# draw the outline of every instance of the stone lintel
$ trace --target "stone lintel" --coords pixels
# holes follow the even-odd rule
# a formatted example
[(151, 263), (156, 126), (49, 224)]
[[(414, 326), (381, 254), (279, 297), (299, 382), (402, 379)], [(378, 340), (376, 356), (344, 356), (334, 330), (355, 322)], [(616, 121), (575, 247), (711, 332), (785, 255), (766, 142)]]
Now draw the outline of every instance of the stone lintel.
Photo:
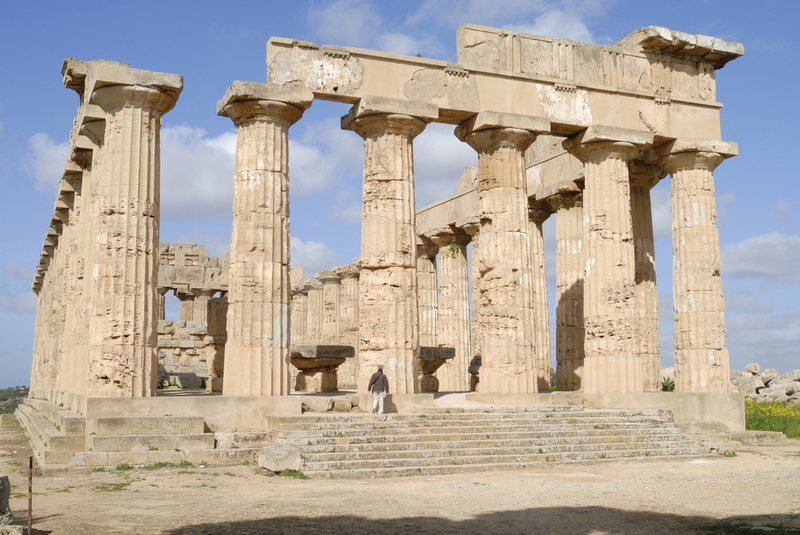
[(183, 79), (181, 75), (166, 73), (130, 68), (127, 64), (102, 60), (91, 61), (91, 85), (85, 88), (93, 91), (102, 87), (113, 85), (122, 85), (139, 86), (154, 89), (171, 97), (176, 101), (183, 88)]
[(448, 225), (426, 231), (423, 235), (436, 245), (440, 247), (454, 243), (460, 245), (466, 245), (471, 241), (471, 237), (463, 230), (452, 225)]
[(537, 134), (549, 132), (551, 127), (549, 119), (543, 117), (539, 117), (491, 111), (482, 111), (477, 114), (460, 125), (456, 129), (456, 133), (457, 137), (462, 138), (468, 134), (479, 130), (499, 128), (511, 128), (530, 131)]
[(345, 345), (292, 345), (290, 349), (291, 358), (316, 359), (322, 358), (345, 359), (355, 357), (355, 350), (353, 346)]
[(744, 55), (744, 47), (741, 43), (733, 42), (727, 42), (721, 39), (704, 35), (697, 35), (671, 30), (664, 27), (650, 26), (643, 28), (639, 28), (617, 42), (616, 45), (626, 49), (658, 52), (674, 57), (706, 62), (712, 64), (715, 69), (720, 69), (728, 62)]
[(436, 120), (439, 115), (439, 109), (437, 105), (431, 103), (391, 98), (387, 97), (369, 95), (360, 99), (358, 103), (352, 106), (348, 114), (341, 118), (341, 129), (352, 129), (351, 126), (356, 119), (367, 115), (384, 114), (394, 114), (405, 115), (417, 118), (427, 123)]
[(711, 152), (719, 154), (724, 158), (729, 158), (738, 155), (738, 144), (733, 142), (727, 142), (719, 140), (696, 138), (678, 138), (648, 150), (645, 154), (644, 159), (648, 163), (653, 162), (667, 156), (685, 152)]
[(455, 348), (449, 347), (442, 347), (420, 346), (419, 359), (422, 360), (436, 360), (441, 359), (445, 360), (455, 358)]
[(360, 266), (356, 264), (347, 264), (345, 265), (335, 266), (333, 269), (334, 273), (339, 276), (340, 279), (349, 278), (358, 278), (360, 270)]
[(565, 180), (540, 188), (536, 193), (535, 199), (541, 201), (547, 200), (550, 197), (563, 194), (578, 193), (582, 192), (582, 188), (578, 183), (573, 180)]
[(234, 81), (226, 91), (223, 97), (217, 104), (216, 110), (218, 115), (227, 116), (227, 108), (234, 103), (256, 100), (276, 101), (292, 105), (302, 110), (309, 108), (314, 97), (311, 90), (301, 85), (286, 85), (282, 86), (268, 83), (241, 81)]

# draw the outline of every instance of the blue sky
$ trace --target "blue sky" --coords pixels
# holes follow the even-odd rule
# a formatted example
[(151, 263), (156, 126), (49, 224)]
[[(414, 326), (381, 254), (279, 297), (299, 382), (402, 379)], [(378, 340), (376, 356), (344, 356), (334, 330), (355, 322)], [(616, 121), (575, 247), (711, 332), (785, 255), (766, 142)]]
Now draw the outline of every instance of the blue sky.
[[(733, 370), (753, 361), (782, 373), (800, 367), (800, 186), (795, 158), (800, 152), (797, 134), (800, 38), (796, 25), (800, 18), (800, 3), (793, 0), (675, 0), (666, 2), (579, 0), (413, 0), (383, 3), (376, 0), (224, 2), (45, 2), (33, 0), (4, 5), (0, 26), (0, 62), (5, 76), (0, 88), (0, 178), (7, 201), (0, 214), (0, 387), (28, 384), (36, 298), (30, 286), (66, 156), (66, 144), (78, 101), (75, 93), (62, 87), (60, 71), (63, 58), (104, 59), (129, 63), (132, 67), (184, 75), (184, 89), (174, 110), (164, 117), (162, 143), (162, 241), (204, 243), (213, 255), (229, 248), (234, 132), (230, 119), (215, 116), (215, 104), (233, 80), (265, 81), (265, 44), (271, 35), (455, 61), (455, 27), (466, 22), (609, 45), (640, 27), (654, 25), (744, 43), (746, 54), (716, 73), (724, 140), (738, 142), (741, 155), (725, 162), (715, 171), (729, 346)], [(347, 263), (358, 255), (360, 230), (361, 138), (338, 129), (338, 118), (348, 110), (342, 105), (316, 101), (290, 133), (292, 262), (304, 265), (307, 276), (330, 266)], [(452, 193), (463, 168), (477, 161), (473, 151), (455, 140), (450, 126), (431, 125), (415, 142), (418, 207)], [(668, 183), (665, 179), (653, 192), (661, 318), (662, 364), (672, 363), (671, 302), (671, 254)]]

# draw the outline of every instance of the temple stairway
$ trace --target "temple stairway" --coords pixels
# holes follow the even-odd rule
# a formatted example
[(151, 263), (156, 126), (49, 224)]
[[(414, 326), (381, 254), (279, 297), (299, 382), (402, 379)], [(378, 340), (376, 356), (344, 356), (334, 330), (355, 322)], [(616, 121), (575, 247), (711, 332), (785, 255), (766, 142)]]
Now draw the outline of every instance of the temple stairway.
[(708, 450), (673, 424), (671, 412), (662, 410), (592, 410), (577, 406), (487, 407), (431, 407), (423, 412), (380, 415), (357, 413), (339, 414), (329, 413), (279, 417), (280, 439), (296, 445), (301, 451), (304, 474), (314, 478), (368, 478), (447, 474), (491, 470), (517, 469), (541, 463), (592, 462), (626, 459), (652, 459), (708, 455)]

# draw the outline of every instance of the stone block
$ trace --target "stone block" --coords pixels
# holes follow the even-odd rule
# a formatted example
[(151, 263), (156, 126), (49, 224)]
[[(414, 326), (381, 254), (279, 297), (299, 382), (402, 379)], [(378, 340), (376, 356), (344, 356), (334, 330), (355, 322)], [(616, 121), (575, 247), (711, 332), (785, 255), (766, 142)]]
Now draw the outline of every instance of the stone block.
[(9, 499), (11, 492), (10, 482), (7, 475), (0, 475), (0, 526), (8, 526), (12, 524), (13, 519), (9, 504)]
[(751, 374), (756, 375), (760, 373), (761, 372), (761, 368), (759, 364), (757, 363), (750, 363), (745, 366), (744, 371)]
[(302, 412), (328, 412), (332, 410), (334, 402), (332, 398), (308, 396), (302, 398)]
[(746, 396), (755, 394), (765, 386), (760, 377), (756, 375), (752, 375), (749, 373), (743, 373), (739, 378), (738, 387), (737, 385), (738, 391), (742, 393)]
[(334, 400), (333, 406), (333, 410), (337, 412), (349, 412), (352, 408), (352, 404), (350, 399), (346, 398), (338, 398)]
[(298, 447), (288, 443), (276, 443), (262, 448), (259, 454), (258, 463), (259, 467), (275, 472), (279, 472), (283, 470), (300, 470), (303, 464), (300, 450)]
[(777, 370), (770, 368), (765, 370), (761, 372), (761, 378), (763, 383), (767, 386), (769, 386), (771, 381), (778, 376)]

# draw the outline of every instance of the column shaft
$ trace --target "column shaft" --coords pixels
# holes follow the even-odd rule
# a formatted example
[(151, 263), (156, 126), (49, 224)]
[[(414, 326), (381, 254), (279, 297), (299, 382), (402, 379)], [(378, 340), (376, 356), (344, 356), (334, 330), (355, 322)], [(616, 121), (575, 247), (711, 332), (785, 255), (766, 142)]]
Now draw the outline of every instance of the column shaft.
[(230, 117), (237, 126), (237, 142), (234, 181), (233, 221), (228, 298), (228, 339), (225, 351), (223, 395), (239, 396), (288, 395), (291, 365), (289, 359), (289, 281), (288, 130), (310, 104), (311, 96), (309, 91), (294, 91), (265, 84), (234, 82), (218, 105), (218, 113)]
[(551, 359), (550, 333), (544, 246), (542, 225), (552, 212), (544, 203), (534, 202), (529, 209), (531, 245), (531, 255), (533, 274), (533, 296), (532, 309), (536, 366), (536, 373), (539, 391), (550, 391)]
[(436, 255), (439, 248), (429, 244), (417, 245), (417, 271), (419, 302), (419, 330), (420, 346), (436, 347), (437, 333), (437, 286)]

